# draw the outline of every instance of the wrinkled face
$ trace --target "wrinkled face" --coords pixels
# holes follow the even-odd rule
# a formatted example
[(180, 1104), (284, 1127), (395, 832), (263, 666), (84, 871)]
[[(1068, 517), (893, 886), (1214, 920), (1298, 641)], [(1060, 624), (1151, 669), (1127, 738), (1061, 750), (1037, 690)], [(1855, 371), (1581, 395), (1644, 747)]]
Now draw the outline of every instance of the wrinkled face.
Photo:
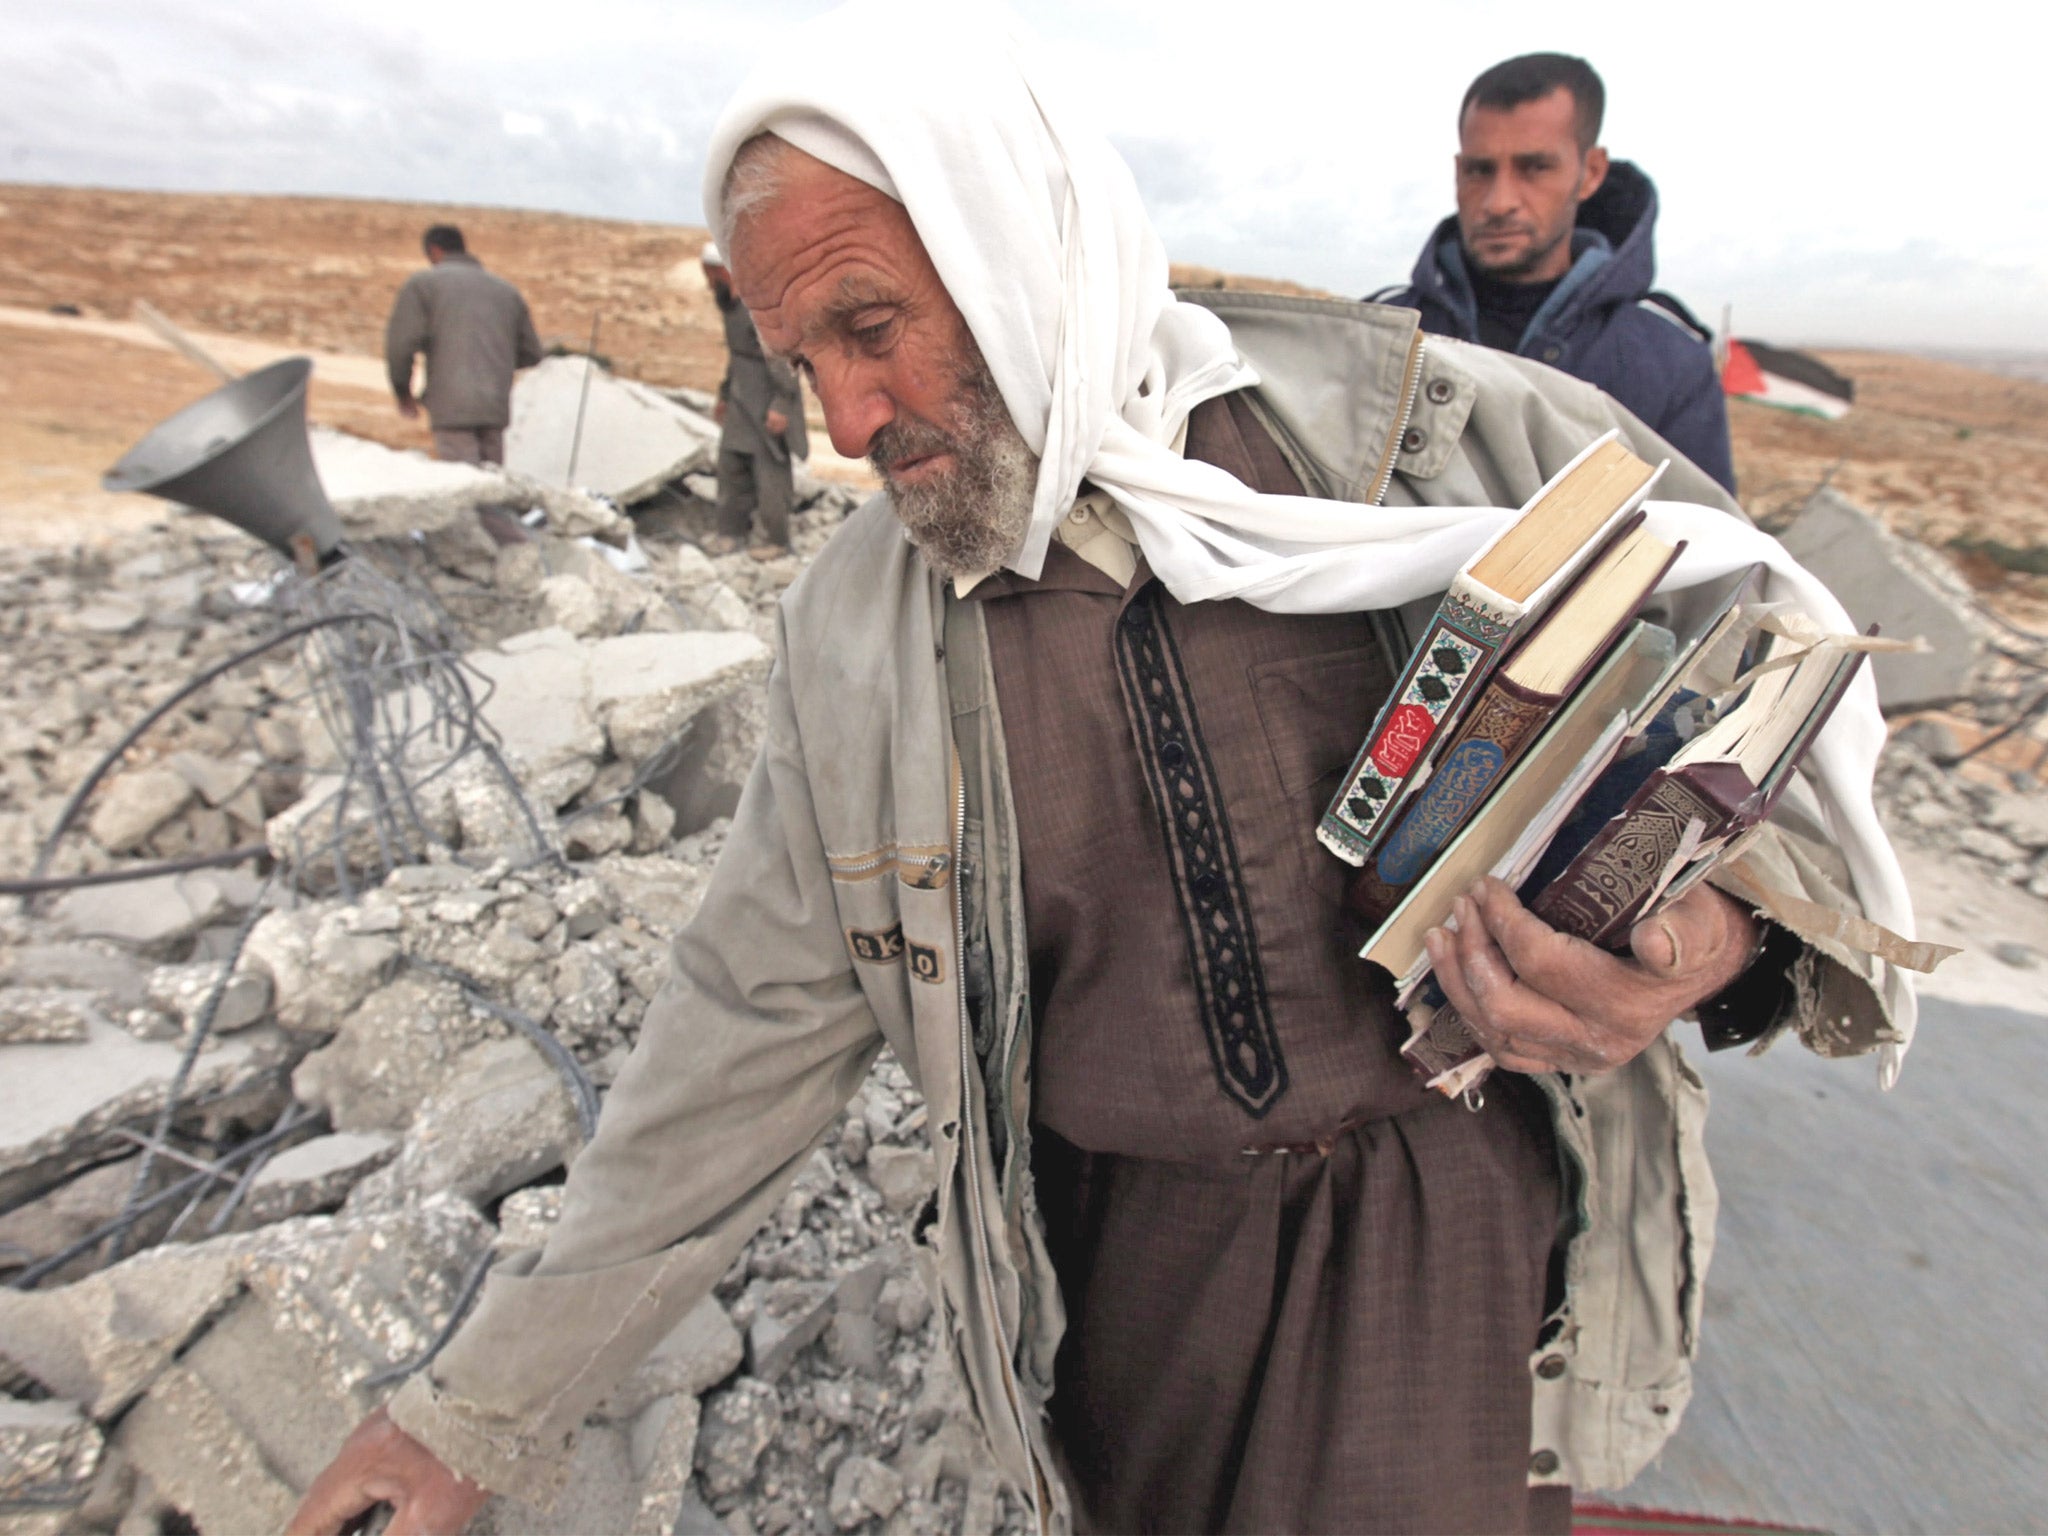
[(866, 456), (890, 490), (897, 515), (936, 569), (949, 576), (992, 571), (1017, 547), (1028, 524), (1038, 465), (1011, 419), (961, 312), (947, 294), (905, 210), (896, 201), (800, 152), (789, 151), (775, 196), (746, 215), (727, 243), (736, 292), (748, 307), (765, 348), (790, 360), (809, 378), (822, 404), (833, 448), (849, 457)]
[(1582, 155), (1577, 140), (1574, 99), (1561, 86), (1540, 99), (1506, 110), (1475, 105), (1466, 112), (1460, 130), (1461, 149), (1456, 159), (1457, 204), (1462, 245), (1472, 267), (1490, 276), (1509, 282), (1543, 282), (1563, 276), (1571, 264), (1570, 241), (1578, 206), (1597, 189), (1606, 176), (1607, 152), (1597, 146)]

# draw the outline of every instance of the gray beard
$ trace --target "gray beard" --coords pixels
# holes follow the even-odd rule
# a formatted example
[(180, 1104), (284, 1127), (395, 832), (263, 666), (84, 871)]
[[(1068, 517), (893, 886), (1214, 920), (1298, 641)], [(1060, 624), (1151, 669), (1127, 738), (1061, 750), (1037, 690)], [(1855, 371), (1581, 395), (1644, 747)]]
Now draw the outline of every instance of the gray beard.
[[(951, 432), (917, 419), (902, 419), (881, 430), (871, 446), (870, 464), (888, 485), (896, 516), (933, 568), (947, 578), (982, 575), (998, 568), (1020, 545), (1031, 520), (1039, 463), (1012, 421), (985, 361), (978, 353), (955, 367), (959, 386), (958, 426)], [(956, 466), (944, 476), (901, 487), (890, 481), (890, 467), (905, 459), (942, 451), (953, 455)]]

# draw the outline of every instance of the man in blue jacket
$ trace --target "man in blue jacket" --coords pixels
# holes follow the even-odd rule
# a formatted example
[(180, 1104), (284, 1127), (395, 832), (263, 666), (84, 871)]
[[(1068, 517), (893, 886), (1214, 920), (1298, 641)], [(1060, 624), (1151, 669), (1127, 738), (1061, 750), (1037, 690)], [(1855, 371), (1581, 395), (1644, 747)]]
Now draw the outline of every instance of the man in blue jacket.
[(1652, 292), (1657, 199), (1652, 181), (1630, 162), (1612, 161), (1598, 144), (1605, 87), (1584, 59), (1542, 52), (1511, 59), (1486, 70), (1470, 85), (1461, 105), (1456, 163), (1457, 214), (1433, 230), (1405, 289), (1383, 291), (1375, 299), (1420, 310), (1424, 329), (1541, 360), (1602, 388), (1732, 492), (1734, 479), (1725, 403), (1704, 329), (1675, 298)]

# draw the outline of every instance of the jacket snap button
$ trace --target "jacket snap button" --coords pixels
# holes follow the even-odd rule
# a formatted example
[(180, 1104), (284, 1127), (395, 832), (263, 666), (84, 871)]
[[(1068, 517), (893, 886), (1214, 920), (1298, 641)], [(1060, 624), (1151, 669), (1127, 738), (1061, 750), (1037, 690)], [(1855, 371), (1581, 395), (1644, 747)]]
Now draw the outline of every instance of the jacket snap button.
[(1207, 899), (1213, 896), (1221, 885), (1220, 877), (1213, 872), (1204, 872), (1192, 881), (1192, 891), (1200, 898)]
[(1542, 356), (1544, 361), (1554, 363), (1561, 355), (1562, 348), (1554, 344), (1545, 348)]
[(1553, 1354), (1543, 1357), (1537, 1367), (1537, 1375), (1544, 1380), (1555, 1380), (1564, 1375), (1568, 1364), (1562, 1355)]
[(1448, 380), (1436, 379), (1427, 384), (1426, 393), (1427, 397), (1433, 404), (1442, 405), (1447, 403), (1453, 398), (1454, 387)]
[(1545, 1448), (1534, 1453), (1530, 1461), (1530, 1469), (1536, 1476), (1552, 1476), (1560, 1469), (1560, 1459), (1556, 1452)]
[(1182, 765), (1186, 758), (1185, 747), (1178, 741), (1170, 740), (1161, 745), (1159, 756), (1163, 764), (1170, 768), (1177, 768)]
[(1126, 626), (1133, 630), (1143, 629), (1149, 621), (1149, 610), (1142, 604), (1133, 604), (1124, 610), (1123, 621)]
[(1426, 433), (1420, 429), (1411, 427), (1404, 433), (1401, 443), (1402, 451), (1412, 454), (1418, 453), (1426, 446), (1428, 439)]

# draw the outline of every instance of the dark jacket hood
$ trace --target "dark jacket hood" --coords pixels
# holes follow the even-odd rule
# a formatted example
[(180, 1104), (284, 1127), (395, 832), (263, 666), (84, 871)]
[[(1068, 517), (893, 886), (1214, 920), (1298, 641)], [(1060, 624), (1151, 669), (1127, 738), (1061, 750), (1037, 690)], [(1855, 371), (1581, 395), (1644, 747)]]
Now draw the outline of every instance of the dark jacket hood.
[[(1654, 230), (1658, 204), (1654, 183), (1631, 161), (1614, 160), (1600, 189), (1580, 206), (1572, 239), (1574, 265), (1529, 326), (1530, 339), (1549, 331), (1570, 331), (1585, 319), (1644, 298), (1655, 283)], [(1461, 243), (1457, 218), (1454, 214), (1439, 223), (1421, 251), (1411, 277), (1412, 302), (1442, 311), (1453, 323), (1445, 328), (1470, 340), (1477, 336), (1477, 309)]]

